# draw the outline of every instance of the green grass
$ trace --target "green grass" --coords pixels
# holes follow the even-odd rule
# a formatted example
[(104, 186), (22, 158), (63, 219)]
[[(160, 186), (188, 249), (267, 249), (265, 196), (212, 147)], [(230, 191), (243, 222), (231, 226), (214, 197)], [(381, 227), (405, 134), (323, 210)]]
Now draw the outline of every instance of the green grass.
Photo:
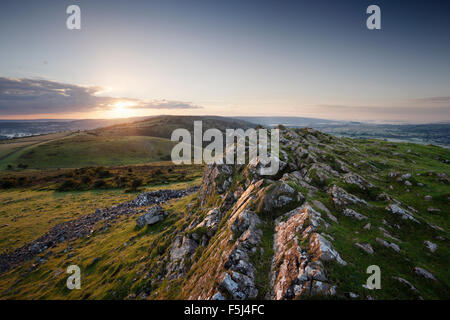
[(19, 164), (25, 164), (31, 169), (68, 168), (76, 168), (90, 166), (100, 166), (127, 165), (145, 163), (164, 160), (170, 160), (170, 154), (174, 143), (169, 140), (155, 137), (135, 136), (109, 136), (97, 135), (86, 133), (81, 133), (64, 138), (28, 146), (0, 160), (0, 169), (6, 169), (9, 163), (15, 167)]
[[(439, 147), (372, 140), (337, 139), (316, 133), (316, 138), (334, 148), (323, 156), (318, 160), (337, 169), (336, 159), (342, 160), (351, 171), (359, 174), (376, 186), (375, 191), (363, 191), (344, 183), (340, 177), (331, 177), (323, 184), (317, 184), (318, 191), (310, 197), (308, 190), (291, 181), (287, 183), (304, 195), (310, 203), (315, 199), (321, 201), (340, 222), (335, 224), (323, 212), (322, 217), (330, 224), (327, 230), (323, 225), (318, 231), (333, 236), (332, 245), (349, 265), (343, 266), (333, 263), (326, 263), (326, 273), (330, 282), (337, 285), (339, 298), (348, 292), (358, 293), (362, 299), (368, 295), (378, 299), (417, 299), (418, 295), (392, 277), (401, 277), (411, 282), (425, 299), (448, 299), (450, 295), (450, 279), (448, 271), (450, 261), (449, 232), (450, 224), (448, 219), (450, 188), (449, 183), (439, 179), (438, 173), (449, 173), (449, 165), (442, 161), (450, 158), (450, 151)], [(33, 268), (34, 259), (0, 276), (0, 298), (51, 299), (124, 299), (130, 294), (147, 292), (150, 299), (185, 299), (216, 286), (224, 251), (229, 250), (234, 242), (228, 241), (232, 233), (227, 224), (230, 211), (226, 212), (217, 232), (205, 247), (199, 246), (192, 257), (192, 267), (185, 278), (173, 280), (158, 280), (158, 275), (168, 261), (169, 248), (177, 234), (186, 235), (188, 226), (198, 224), (212, 205), (219, 205), (223, 200), (218, 194), (212, 195), (209, 204), (200, 208), (198, 194), (171, 201), (163, 206), (169, 214), (164, 222), (137, 230), (134, 217), (122, 216), (105, 230), (102, 222), (96, 225), (94, 235), (69, 243), (62, 243), (49, 251), (48, 262)], [(113, 186), (115, 179), (122, 177), (140, 177), (145, 181), (141, 191), (163, 188), (177, 188), (200, 183), (201, 168), (189, 170), (182, 167), (160, 164), (123, 167), (105, 167), (111, 173), (103, 178), (108, 185), (115, 188), (84, 191), (56, 192), (55, 188), (66, 179), (81, 181), (83, 176), (96, 168), (4, 171), (1, 176), (25, 177), (29, 183), (20, 188), (0, 191), (0, 247), (2, 251), (12, 249), (38, 237), (54, 225), (92, 212), (99, 207), (109, 206), (133, 198), (137, 193), (124, 193), (126, 187)], [(251, 254), (251, 262), (256, 267), (255, 282), (259, 292), (258, 298), (264, 298), (270, 290), (269, 273), (273, 255), (274, 217), (265, 216), (261, 246), (265, 250)], [(58, 150), (63, 154), (67, 148), (66, 143), (75, 139), (78, 153), (85, 140), (86, 145), (96, 145), (103, 148), (97, 159), (104, 164), (111, 145), (105, 136), (80, 135), (35, 146), (36, 156), (42, 160), (47, 152)], [(368, 202), (371, 206), (347, 206), (370, 218), (364, 221), (356, 221), (339, 213), (326, 189), (332, 184), (336, 184)], [(383, 191), (402, 202), (402, 207), (413, 206), (418, 212), (413, 214), (422, 224), (402, 220), (384, 210), (387, 203), (376, 199), (376, 195)], [(80, 265), (82, 272), (82, 290), (67, 291), (65, 268), (71, 264)], [(369, 276), (365, 269), (372, 264), (380, 266), (382, 289), (373, 291), (362, 288)], [(117, 148), (131, 148), (126, 161), (139, 160), (138, 151), (134, 154), (129, 136), (115, 139)], [(437, 283), (415, 276), (412, 269), (418, 265), (435, 274)], [(388, 172), (411, 173), (412, 187), (388, 177)], [(382, 246), (374, 240), (378, 237), (397, 243), (402, 250), (398, 253)], [(371, 244), (375, 252), (371, 256), (355, 246), (355, 242)], [(245, 182), (245, 175), (235, 171), (232, 191)], [(430, 253), (422, 244), (427, 239), (439, 245), (436, 253)], [(138, 145), (144, 141), (155, 142), (154, 138), (133, 136)], [(382, 227), (401, 241), (388, 239), (378, 227)], [(446, 231), (434, 231), (427, 223), (439, 225)], [(195, 229), (190, 231), (203, 235), (204, 229)], [(425, 195), (432, 195), (432, 202), (424, 201)], [(441, 210), (431, 213), (427, 210), (430, 206)], [(362, 228), (369, 221), (371, 225), (370, 231)], [(160, 165), (161, 173), (152, 172)]]

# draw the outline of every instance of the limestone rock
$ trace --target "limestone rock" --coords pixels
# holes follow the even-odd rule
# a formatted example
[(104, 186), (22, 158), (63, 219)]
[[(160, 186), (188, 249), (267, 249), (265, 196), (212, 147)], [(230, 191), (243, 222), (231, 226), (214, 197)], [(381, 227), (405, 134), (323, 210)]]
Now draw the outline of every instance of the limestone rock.
[(375, 252), (374, 251), (371, 245), (367, 243), (359, 244), (361, 243), (355, 243), (355, 247), (356, 246), (360, 248), (366, 252), (367, 253), (371, 255)]
[(414, 269), (414, 273), (418, 275), (427, 279), (434, 280), (432, 281), (437, 281), (437, 280), (434, 275), (430, 272), (420, 267), (415, 267)]
[(430, 252), (434, 253), (437, 249), (437, 244), (436, 244), (432, 242), (427, 240), (428, 241), (424, 241), (424, 244)]
[(357, 186), (362, 190), (366, 190), (374, 187), (375, 186), (363, 178), (359, 175), (355, 173), (348, 173), (344, 175), (344, 181), (348, 184), (352, 184)]
[(351, 209), (347, 208), (342, 211), (342, 213), (343, 215), (360, 221), (363, 220), (368, 219), (368, 217), (357, 212)]
[(143, 215), (139, 216), (136, 221), (136, 225), (139, 229), (145, 226), (146, 225), (152, 225), (164, 220), (167, 215), (162, 208), (158, 205), (156, 205), (147, 210), (147, 212)]
[(346, 192), (345, 190), (340, 187), (334, 185), (330, 188), (329, 192), (331, 196), (334, 203), (338, 206), (342, 207), (347, 206), (353, 204), (368, 205), (366, 201)]
[(412, 213), (407, 210), (402, 208), (397, 204), (389, 204), (385, 209), (393, 214), (400, 216), (402, 219), (407, 220), (411, 220), (417, 223), (419, 223), (418, 220), (416, 220), (412, 214)]
[(377, 237), (376, 240), (378, 243), (387, 248), (389, 248), (397, 252), (400, 252), (400, 248), (397, 244), (390, 242), (387, 241)]

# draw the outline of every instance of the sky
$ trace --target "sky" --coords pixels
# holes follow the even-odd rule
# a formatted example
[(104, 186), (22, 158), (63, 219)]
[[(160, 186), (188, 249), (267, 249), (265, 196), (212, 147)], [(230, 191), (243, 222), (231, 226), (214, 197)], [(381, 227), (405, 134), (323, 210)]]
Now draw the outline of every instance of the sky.
[[(339, 1), (189, 0), (132, 1), (100, 0), (61, 0), (47, 1), (1, 0), (0, 5), (0, 119), (69, 118), (102, 118), (129, 117), (162, 114), (244, 116), (292, 116), (377, 122), (407, 122), (418, 123), (450, 121), (450, 1), (377, 1), (353, 0)], [(381, 30), (369, 30), (366, 26), (366, 8), (373, 3), (381, 7)], [(81, 30), (69, 30), (66, 26), (66, 8), (74, 3), (81, 8)]]

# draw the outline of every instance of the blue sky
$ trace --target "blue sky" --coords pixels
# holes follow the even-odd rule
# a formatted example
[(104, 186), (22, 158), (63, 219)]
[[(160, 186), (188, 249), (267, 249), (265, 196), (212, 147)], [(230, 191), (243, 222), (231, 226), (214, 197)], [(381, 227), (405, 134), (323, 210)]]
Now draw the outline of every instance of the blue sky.
[[(0, 8), (0, 118), (91, 118), (162, 114), (189, 114), (301, 116), (351, 120), (408, 122), (450, 121), (450, 3), (442, 1), (319, 1), (203, 0), (193, 1), (98, 1), (43, 1), (1, 0)], [(381, 7), (382, 29), (371, 31), (366, 28), (366, 7), (375, 3)], [(66, 29), (66, 7), (72, 4), (80, 5), (82, 30)]]

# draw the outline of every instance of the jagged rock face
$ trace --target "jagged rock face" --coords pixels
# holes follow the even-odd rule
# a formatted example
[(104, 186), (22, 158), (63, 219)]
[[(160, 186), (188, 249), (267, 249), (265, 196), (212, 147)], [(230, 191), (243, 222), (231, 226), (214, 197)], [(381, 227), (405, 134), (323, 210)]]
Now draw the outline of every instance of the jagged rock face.
[(321, 235), (315, 232), (318, 226), (324, 223), (319, 213), (312, 209), (310, 205), (306, 204), (291, 211), (277, 219), (275, 228), (276, 232), (274, 245), (275, 255), (273, 260), (272, 275), (273, 288), (272, 297), (277, 300), (284, 299), (292, 299), (297, 298), (302, 295), (314, 295), (318, 294), (327, 295), (331, 295), (335, 294), (335, 286), (328, 283), (322, 261), (335, 261), (345, 266), (346, 263), (332, 246), (330, 242)]
[(282, 212), (283, 209), (297, 204), (301, 204), (305, 199), (303, 195), (292, 187), (285, 181), (279, 181), (268, 186), (264, 189), (259, 192), (259, 206), (258, 211), (262, 213), (269, 214), (273, 216), (278, 212)]
[(229, 165), (221, 164), (215, 164), (206, 166), (203, 176), (203, 183), (200, 192), (200, 199), (202, 199), (202, 206), (209, 196), (216, 194), (222, 194), (230, 187), (232, 182), (232, 178), (233, 166)]
[[(365, 271), (367, 266), (359, 266), (354, 254), (347, 251), (344, 257), (336, 250), (346, 245), (359, 255), (371, 255), (376, 256), (386, 250), (392, 250), (395, 256), (406, 256), (408, 247), (380, 226), (381, 222), (390, 232), (410, 221), (418, 222), (418, 211), (391, 197), (388, 191), (377, 194), (380, 187), (376, 181), (383, 181), (386, 175), (377, 174), (379, 169), (371, 164), (360, 151), (348, 142), (307, 129), (299, 130), (282, 129), (280, 173), (276, 176), (262, 177), (258, 173), (261, 163), (255, 158), (246, 166), (210, 165), (205, 170), (199, 198), (201, 217), (190, 223), (188, 231), (200, 228), (206, 231), (207, 242), (193, 235), (192, 243), (184, 248), (183, 243), (190, 240), (182, 238), (177, 240), (178, 245), (171, 249), (181, 261), (191, 255), (197, 245), (203, 254), (197, 263), (193, 261), (193, 276), (186, 281), (183, 298), (192, 299), (250, 299), (254, 298), (293, 299), (318, 295), (337, 295), (341, 297), (369, 297), (360, 291), (362, 286), (358, 284), (354, 291), (360, 294), (342, 292), (328, 272), (337, 268), (355, 269), (356, 264)], [(266, 229), (269, 225), (275, 233), (273, 249), (268, 250)], [(172, 267), (179, 274), (186, 274), (183, 264), (177, 263)], [(258, 257), (262, 257), (273, 264), (260, 268)], [(423, 244), (431, 252), (436, 249), (431, 241)], [(410, 272), (429, 279), (421, 269)], [(265, 274), (270, 285), (261, 286), (261, 279)], [(352, 237), (343, 237), (340, 230), (351, 231)], [(261, 253), (264, 245), (264, 252), (270, 252), (269, 259)], [(352, 153), (352, 159), (346, 158), (347, 153)], [(437, 231), (439, 227), (427, 225)], [(176, 247), (182, 252), (178, 256)]]
[(196, 241), (185, 236), (177, 236), (171, 246), (169, 250), (169, 255), (170, 259), (168, 264), (166, 267), (166, 278), (171, 279), (179, 278), (184, 276), (188, 270), (187, 267), (187, 263), (194, 252), (198, 245)]
[(258, 293), (255, 284), (255, 267), (251, 264), (249, 255), (257, 250), (257, 246), (261, 239), (262, 233), (259, 227), (261, 220), (253, 211), (245, 210), (238, 214), (231, 225), (231, 229), (233, 233), (232, 239), (237, 238), (234, 244), (231, 252), (228, 256), (224, 265), (225, 271), (222, 276), (220, 287), (226, 295), (230, 296), (234, 299), (244, 299), (255, 298)]
[[(214, 248), (210, 248), (211, 252), (211, 260), (217, 261), (205, 270), (205, 274), (196, 281), (196, 290), (190, 293), (189, 299), (214, 299), (218, 297), (223, 297), (231, 299), (246, 299), (255, 298), (258, 293), (255, 283), (255, 269), (250, 260), (250, 256), (259, 250), (259, 244), (261, 240), (262, 232), (260, 228), (261, 220), (256, 213), (251, 210), (251, 205), (256, 196), (257, 191), (263, 186), (263, 180), (260, 180), (248, 186), (248, 187), (235, 202), (225, 225), (218, 236), (218, 240), (214, 242)], [(206, 288), (201, 287), (203, 283), (209, 283), (212, 278), (216, 279), (216, 285)]]
[(222, 216), (221, 212), (218, 208), (214, 208), (209, 211), (203, 221), (198, 224), (195, 228), (206, 228), (207, 230), (207, 236), (210, 238), (214, 235), (222, 218)]
[(374, 187), (375, 186), (363, 178), (359, 175), (355, 173), (348, 173), (343, 176), (344, 181), (348, 184), (352, 184), (357, 186), (362, 190), (366, 190)]

